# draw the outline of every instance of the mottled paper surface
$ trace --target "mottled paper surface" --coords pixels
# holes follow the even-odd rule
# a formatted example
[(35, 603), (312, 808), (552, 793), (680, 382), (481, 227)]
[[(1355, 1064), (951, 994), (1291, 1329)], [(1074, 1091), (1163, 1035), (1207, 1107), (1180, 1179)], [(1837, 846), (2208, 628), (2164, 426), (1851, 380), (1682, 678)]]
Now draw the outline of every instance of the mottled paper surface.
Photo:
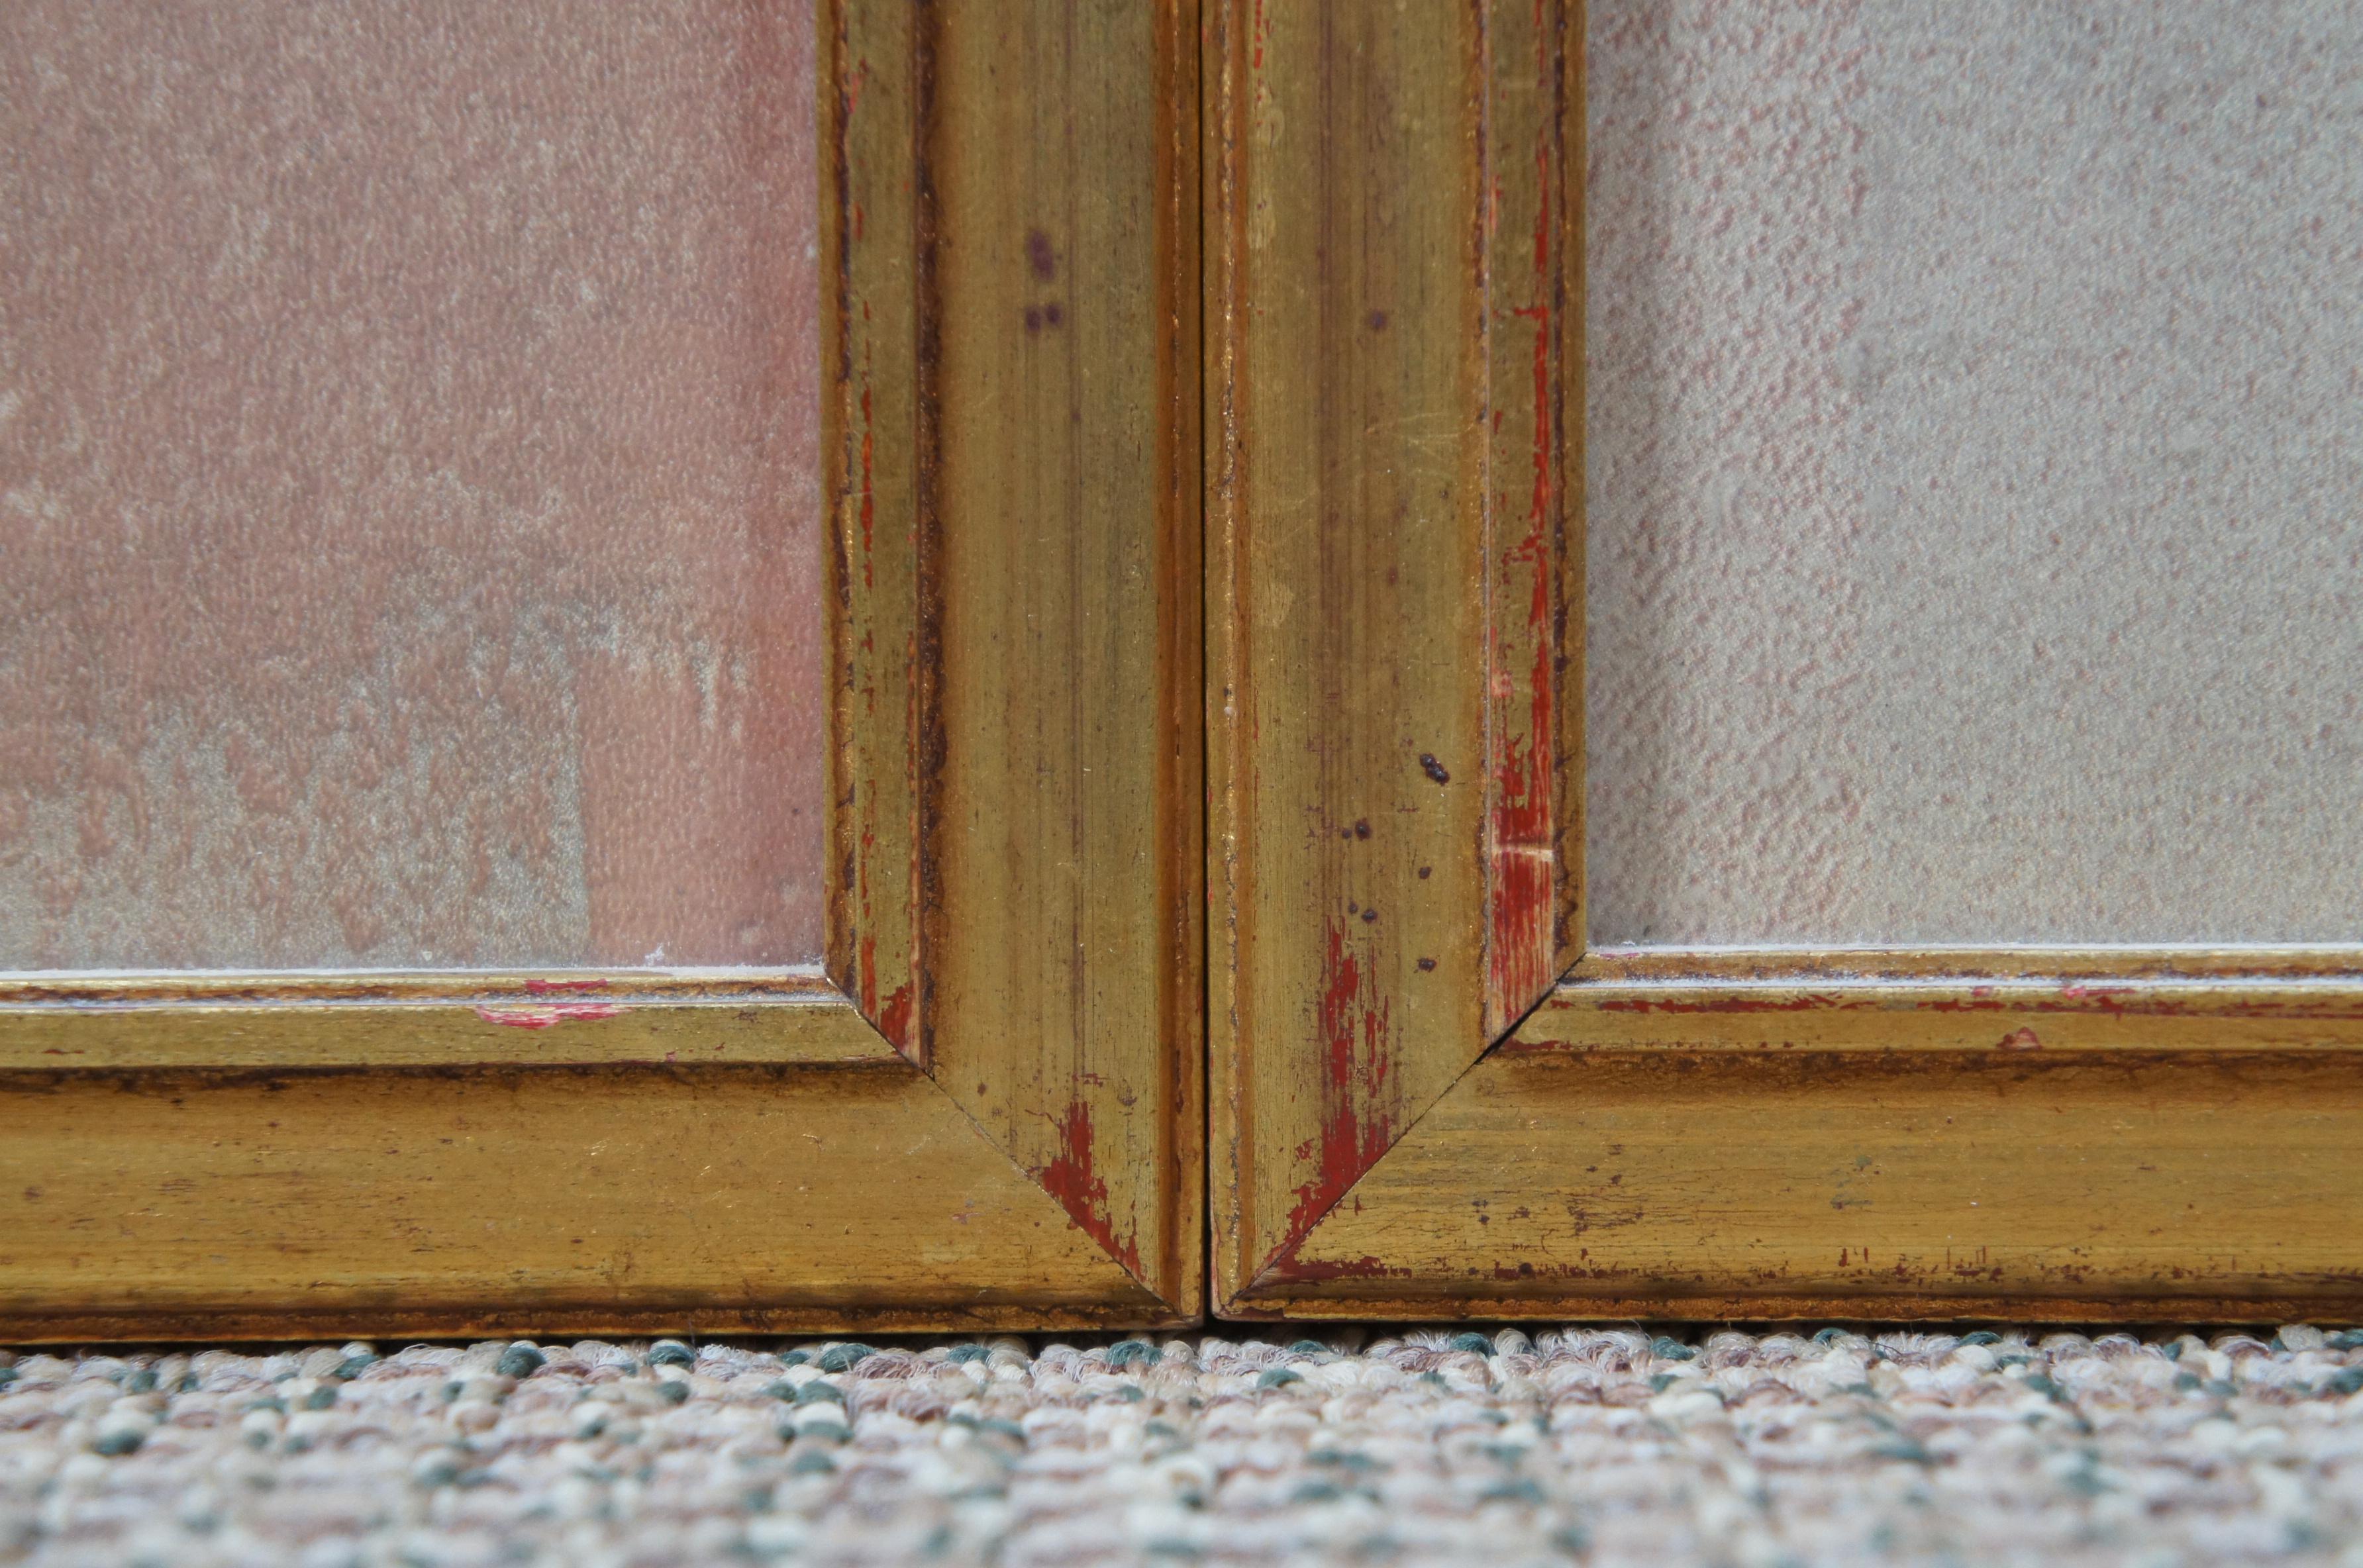
[(1593, 940), (1653, 944), (2344, 941), (2363, 937), (2363, 6), (2247, 0), (2125, 4), (1592, 0), (1590, 28), (1590, 880)]
[(725, 0), (117, 3), (18, 0), (0, 9), (0, 968), (795, 963), (819, 953), (821, 779), (816, 210), (810, 7)]

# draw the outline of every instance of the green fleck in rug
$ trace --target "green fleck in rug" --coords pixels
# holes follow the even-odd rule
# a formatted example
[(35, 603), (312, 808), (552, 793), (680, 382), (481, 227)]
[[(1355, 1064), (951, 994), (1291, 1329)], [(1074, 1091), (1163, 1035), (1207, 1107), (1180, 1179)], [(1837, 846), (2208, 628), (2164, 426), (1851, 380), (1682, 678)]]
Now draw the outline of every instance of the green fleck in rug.
[(399, 1568), (547, 1562), (592, 1567), (756, 1561), (814, 1563), (2155, 1563), (2277, 1562), (2363, 1565), (2363, 1334), (2293, 1327), (2268, 1338), (1877, 1333), (1670, 1338), (1626, 1331), (1422, 1332), (1277, 1343), (1243, 1340), (684, 1346), (677, 1342), (416, 1346), (380, 1357), (363, 1345), (272, 1353), (0, 1353), (0, 1562)]

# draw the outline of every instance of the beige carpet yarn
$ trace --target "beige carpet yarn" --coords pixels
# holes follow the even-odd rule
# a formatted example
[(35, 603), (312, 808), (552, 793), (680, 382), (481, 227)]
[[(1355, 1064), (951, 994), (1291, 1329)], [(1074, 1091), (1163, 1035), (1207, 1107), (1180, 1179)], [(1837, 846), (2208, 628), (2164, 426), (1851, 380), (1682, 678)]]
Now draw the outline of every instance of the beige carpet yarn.
[(2267, 1336), (1876, 1332), (1410, 1331), (1274, 1342), (1252, 1338), (798, 1344), (538, 1343), (0, 1356), (0, 1562), (424, 1568), (545, 1562), (602, 1568), (683, 1563), (1477, 1563), (1708, 1564), (2363, 1562), (2363, 1334), (2291, 1326)]

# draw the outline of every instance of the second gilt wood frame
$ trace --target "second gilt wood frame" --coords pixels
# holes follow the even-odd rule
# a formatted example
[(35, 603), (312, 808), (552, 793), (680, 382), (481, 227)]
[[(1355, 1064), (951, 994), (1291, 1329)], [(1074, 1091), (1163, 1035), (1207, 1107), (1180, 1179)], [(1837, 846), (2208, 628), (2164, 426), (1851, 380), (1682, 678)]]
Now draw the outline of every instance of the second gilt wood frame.
[(1581, 910), (1581, 18), (1580, 0), (1285, 6), (1209, 0), (1206, 124), (1214, 1305), (1230, 1316), (2272, 1318), (2363, 1311), (2363, 967), (2355, 953), (2247, 950), (1785, 953), (1584, 952)]
[(826, 973), (52, 977), (0, 981), (0, 1332), (12, 1339), (1105, 1326), (1191, 1322), (1203, 1311), (1196, 13), (1181, 0), (1104, 8), (1050, 0), (821, 0), (819, 20), (831, 737)]

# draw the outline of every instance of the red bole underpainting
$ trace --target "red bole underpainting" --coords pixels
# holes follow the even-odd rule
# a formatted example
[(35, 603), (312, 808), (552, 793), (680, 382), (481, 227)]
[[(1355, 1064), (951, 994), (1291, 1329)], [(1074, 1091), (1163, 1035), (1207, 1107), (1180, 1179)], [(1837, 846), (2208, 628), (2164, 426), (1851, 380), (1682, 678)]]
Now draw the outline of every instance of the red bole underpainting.
[(782, 965), (819, 954), (822, 730), (814, 73), (810, 8), (688, 0), (616, 6), (425, 4), (353, 11), (283, 0), (168, 11), (24, 0), (0, 17), (0, 968)]

